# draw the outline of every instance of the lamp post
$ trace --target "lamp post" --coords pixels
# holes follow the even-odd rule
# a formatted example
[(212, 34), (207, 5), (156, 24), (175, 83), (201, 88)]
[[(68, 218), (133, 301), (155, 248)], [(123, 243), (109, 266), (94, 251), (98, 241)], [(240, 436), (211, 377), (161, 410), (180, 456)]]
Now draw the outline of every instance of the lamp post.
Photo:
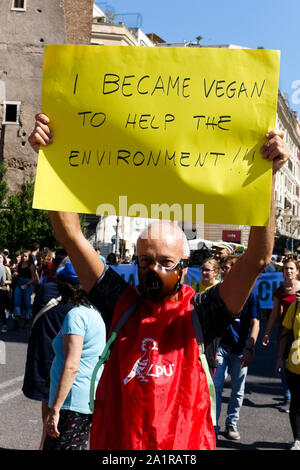
[(291, 243), (292, 253), (294, 253), (294, 235), (298, 229), (300, 225), (300, 219), (297, 217), (292, 215), (290, 223), (291, 227)]
[(120, 220), (118, 216), (117, 215), (116, 222), (116, 233), (115, 248), (115, 252), (118, 257), (119, 254), (119, 224)]

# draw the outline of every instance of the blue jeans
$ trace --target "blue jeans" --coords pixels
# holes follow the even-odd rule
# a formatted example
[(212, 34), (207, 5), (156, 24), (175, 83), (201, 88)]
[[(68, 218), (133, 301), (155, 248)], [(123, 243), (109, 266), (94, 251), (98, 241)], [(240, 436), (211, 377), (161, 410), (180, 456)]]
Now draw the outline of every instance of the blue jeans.
[(18, 278), (14, 292), (14, 307), (13, 314), (15, 318), (20, 317), (22, 312), (26, 320), (31, 318), (32, 314), (31, 307), (31, 296), (34, 290), (34, 287), (31, 283), (25, 290), (20, 287), (31, 279), (23, 278)]
[(246, 378), (248, 370), (248, 367), (241, 367), (241, 359), (242, 355), (232, 354), (226, 351), (221, 347), (219, 347), (217, 356), (218, 364), (216, 371), (213, 378), (216, 394), (216, 420), (217, 422), (216, 431), (219, 431), (218, 421), (220, 416), (222, 403), (222, 395), (226, 372), (227, 370), (231, 377), (231, 386), (232, 390), (228, 405), (225, 426), (231, 426), (236, 427), (239, 419), (239, 413), (243, 402)]

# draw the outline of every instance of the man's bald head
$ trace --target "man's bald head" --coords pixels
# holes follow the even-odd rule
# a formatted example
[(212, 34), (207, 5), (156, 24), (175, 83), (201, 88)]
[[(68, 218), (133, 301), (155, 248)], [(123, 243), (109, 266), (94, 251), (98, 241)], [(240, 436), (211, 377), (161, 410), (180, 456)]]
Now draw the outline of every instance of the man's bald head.
[(141, 232), (137, 241), (137, 255), (139, 256), (141, 250), (143, 251), (145, 247), (154, 246), (164, 247), (164, 252), (167, 256), (168, 247), (172, 252), (175, 250), (181, 258), (188, 258), (190, 254), (190, 250), (186, 236), (180, 227), (175, 223), (171, 221), (162, 220), (160, 221), (156, 221), (152, 223)]

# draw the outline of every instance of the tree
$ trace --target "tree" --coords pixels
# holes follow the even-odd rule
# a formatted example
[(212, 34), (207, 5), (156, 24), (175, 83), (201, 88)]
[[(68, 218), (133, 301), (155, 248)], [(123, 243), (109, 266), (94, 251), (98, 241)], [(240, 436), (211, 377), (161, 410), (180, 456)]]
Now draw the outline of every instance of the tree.
[[(33, 242), (38, 242), (43, 246), (47, 246), (53, 249), (58, 247), (52, 228), (47, 211), (43, 211), (32, 208), (33, 195), (34, 191), (34, 185), (32, 181), (24, 181), (19, 192), (8, 197), (6, 207), (0, 211), (0, 249), (8, 248), (13, 252), (22, 249), (30, 249)], [(0, 187), (0, 195), (1, 193), (1, 185)]]
[(197, 43), (200, 44), (200, 41), (204, 38), (200, 35), (196, 37)]
[(3, 179), (6, 173), (6, 169), (2, 162), (0, 165), (0, 207), (2, 207), (6, 196), (8, 191), (8, 187), (6, 182)]

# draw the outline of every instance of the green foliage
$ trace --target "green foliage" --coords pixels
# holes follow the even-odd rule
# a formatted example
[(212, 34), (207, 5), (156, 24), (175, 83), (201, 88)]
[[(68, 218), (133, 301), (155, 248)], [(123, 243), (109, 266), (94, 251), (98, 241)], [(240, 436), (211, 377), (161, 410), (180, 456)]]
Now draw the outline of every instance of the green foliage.
[[(21, 190), (17, 193), (10, 196), (7, 199), (6, 207), (0, 210), (0, 249), (7, 248), (13, 252), (22, 249), (30, 249), (33, 242), (38, 242), (42, 245), (54, 249), (58, 247), (47, 212), (32, 208), (33, 195), (34, 191), (34, 185), (32, 181), (25, 181), (22, 185)], [(0, 198), (1, 196), (1, 182), (0, 184)]]
[(3, 177), (4, 177), (6, 173), (6, 169), (4, 165), (2, 164), (0, 164), (0, 207), (2, 207), (4, 201), (8, 191), (8, 187), (6, 182), (4, 180), (3, 182)]

